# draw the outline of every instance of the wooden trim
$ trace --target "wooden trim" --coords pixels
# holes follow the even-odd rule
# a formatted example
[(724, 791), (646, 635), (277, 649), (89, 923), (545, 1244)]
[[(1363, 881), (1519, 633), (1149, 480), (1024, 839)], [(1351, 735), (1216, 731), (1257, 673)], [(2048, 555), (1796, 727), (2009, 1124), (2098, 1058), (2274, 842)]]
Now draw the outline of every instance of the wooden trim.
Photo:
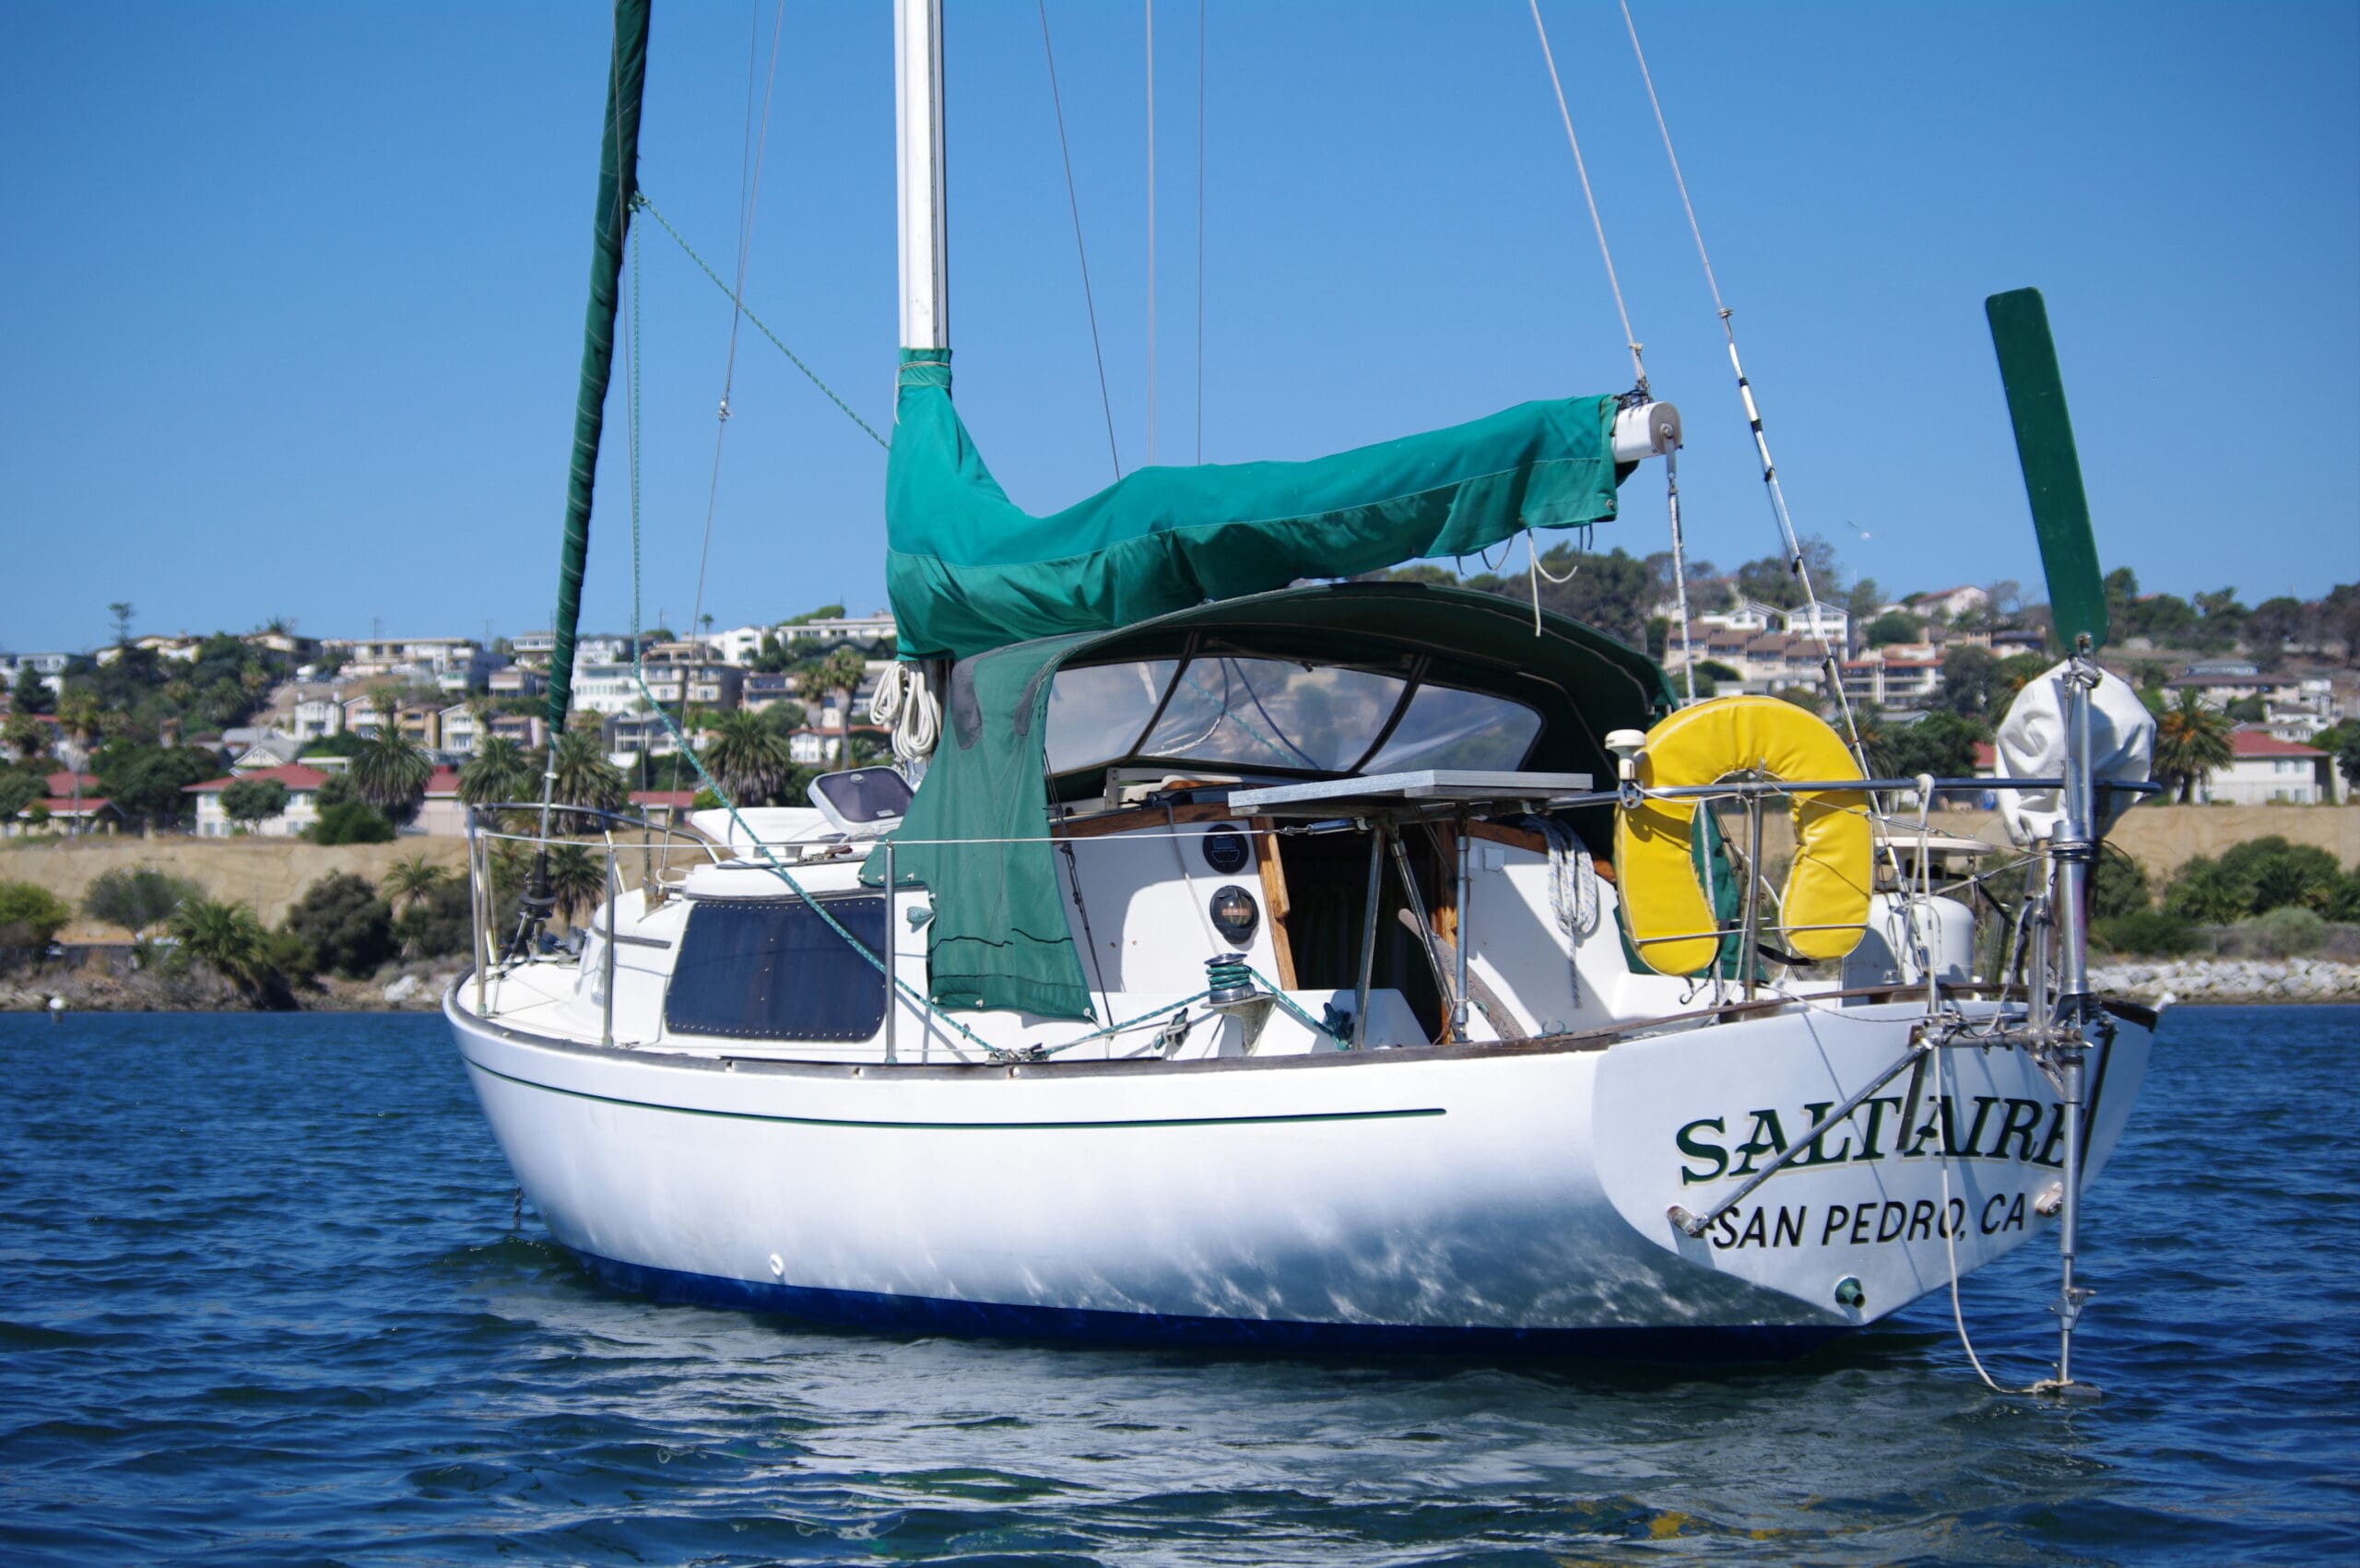
[(1222, 803), (1201, 802), (1167, 807), (1159, 806), (1127, 808), (1053, 824), (1052, 835), (1071, 839), (1093, 838), (1155, 827), (1218, 821), (1242, 821), (1245, 819)]
[(1270, 932), (1278, 981), (1281, 989), (1293, 990), (1298, 980), (1286, 920), (1291, 912), (1291, 902), (1278, 839), (1270, 832), (1273, 819), (1259, 817), (1249, 819), (1255, 833), (1254, 844), (1258, 863), (1266, 915)]
[(1477, 840), (1499, 843), (1545, 855), (1548, 851), (1547, 843), (1538, 832), (1483, 820), (1470, 823), (1470, 835)]

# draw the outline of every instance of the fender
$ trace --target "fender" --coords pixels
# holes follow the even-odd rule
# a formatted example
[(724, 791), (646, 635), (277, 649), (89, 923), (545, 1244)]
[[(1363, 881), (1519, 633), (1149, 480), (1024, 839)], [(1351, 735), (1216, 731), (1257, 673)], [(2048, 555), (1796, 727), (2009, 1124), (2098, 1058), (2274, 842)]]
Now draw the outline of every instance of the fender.
[[(1740, 771), (1787, 781), (1857, 780), (1863, 776), (1838, 735), (1817, 716), (1779, 698), (1742, 695), (1713, 699), (1673, 713), (1651, 728), (1636, 764), (1638, 783), (1646, 789), (1704, 786)], [(1621, 903), (1634, 946), (1652, 970), (1670, 975), (1695, 974), (1711, 965), (1718, 946), (1714, 911), (1693, 861), (1692, 835), (1698, 800), (1650, 798), (1616, 813), (1615, 846)], [(1873, 882), (1873, 855), (1866, 796), (1822, 792), (1796, 795), (1791, 807), (1798, 847), (1780, 896), (1779, 925), (1787, 949), (1810, 960), (1841, 959), (1861, 940)]]

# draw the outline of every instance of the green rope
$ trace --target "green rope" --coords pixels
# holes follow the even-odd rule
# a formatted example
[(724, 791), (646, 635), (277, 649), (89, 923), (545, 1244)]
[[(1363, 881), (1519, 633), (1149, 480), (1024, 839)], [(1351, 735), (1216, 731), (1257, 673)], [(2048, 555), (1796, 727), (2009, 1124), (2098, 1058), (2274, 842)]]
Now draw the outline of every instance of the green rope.
[(634, 205), (655, 220), (673, 238), (690, 260), (742, 311), (747, 319), (832, 403), (882, 447), (890, 450), (890, 442), (864, 419), (798, 356), (783, 342), (742, 301), (726, 280), (700, 255), (641, 191), (634, 195)]

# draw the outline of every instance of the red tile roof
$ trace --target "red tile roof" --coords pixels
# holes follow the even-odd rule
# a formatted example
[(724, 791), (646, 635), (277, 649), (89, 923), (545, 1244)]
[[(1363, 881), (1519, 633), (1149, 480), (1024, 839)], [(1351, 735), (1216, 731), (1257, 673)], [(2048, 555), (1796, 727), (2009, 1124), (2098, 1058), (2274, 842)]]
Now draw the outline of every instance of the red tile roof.
[(77, 804), (71, 796), (63, 798), (49, 798), (39, 803), (53, 817), (94, 816), (101, 810), (112, 808), (110, 799), (84, 796)]
[(425, 796), (430, 798), (456, 798), (459, 788), (459, 772), (448, 767), (437, 767), (430, 776), (425, 788)]
[(1997, 761), (1995, 745), (1988, 742), (1976, 742), (1973, 747), (1975, 765), (1978, 770), (1995, 768)]
[(2263, 731), (2239, 728), (2232, 732), (2232, 742), (2235, 755), (2241, 758), (2323, 758), (2328, 754), (2314, 748), (2281, 739)]
[(183, 787), (185, 793), (217, 793), (234, 784), (246, 781), (268, 781), (279, 783), (291, 792), (315, 791), (326, 782), (328, 773), (301, 764), (287, 764), (243, 774), (234, 774)]
[[(70, 771), (61, 771), (48, 774), (44, 784), (51, 796), (70, 797), (76, 793), (76, 774)], [(95, 775), (85, 773), (79, 775), (82, 793), (87, 794), (98, 787), (99, 781)]]
[(692, 806), (696, 795), (695, 791), (632, 791), (628, 797), (631, 805), (646, 808), (651, 807), (684, 809)]

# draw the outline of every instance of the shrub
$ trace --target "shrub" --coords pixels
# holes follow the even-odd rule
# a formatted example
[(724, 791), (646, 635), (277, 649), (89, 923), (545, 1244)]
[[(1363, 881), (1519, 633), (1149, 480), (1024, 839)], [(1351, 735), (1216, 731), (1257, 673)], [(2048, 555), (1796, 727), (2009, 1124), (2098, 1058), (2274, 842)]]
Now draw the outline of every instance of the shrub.
[(2360, 902), (2360, 891), (2329, 852), (2314, 846), (2293, 844), (2280, 835), (2269, 835), (2233, 845), (2215, 861), (2202, 856), (2186, 863), (2165, 897), (2165, 906), (2202, 923), (2227, 924), (2284, 907), (2300, 907), (2333, 918)]
[(2102, 943), (2114, 951), (2139, 956), (2168, 956), (2187, 952), (2198, 944), (2199, 936), (2187, 917), (2164, 910), (2142, 908), (2095, 922), (2093, 930)]
[(326, 845), (391, 842), (396, 836), (393, 823), (374, 808), (358, 800), (346, 800), (326, 807), (305, 834), (314, 843)]
[(14, 769), (0, 772), (0, 822), (14, 818), (46, 796), (46, 785), (43, 776), (29, 770)]
[(474, 937), (467, 883), (462, 878), (439, 883), (414, 901), (394, 927), (397, 939), (419, 957), (432, 958), (468, 954)]
[(194, 881), (171, 876), (150, 866), (133, 868), (112, 868), (94, 878), (83, 896), (82, 912), (89, 920), (126, 929), (136, 941), (146, 929), (164, 924), (183, 902), (204, 896), (202, 887)]
[(2314, 951), (2325, 941), (2326, 923), (2314, 910), (2294, 905), (2284, 905), (2238, 923), (2241, 930), (2248, 932), (2264, 957), (2283, 959)]
[(0, 881), (0, 947), (44, 948), (72, 918), (72, 909), (49, 890), (28, 881)]
[(2148, 909), (2151, 902), (2145, 873), (2139, 862), (2122, 851), (2106, 845), (2097, 862), (2092, 882), (2090, 911), (2093, 920), (2112, 918)]
[(335, 970), (349, 978), (364, 978), (395, 955), (392, 912), (367, 879), (348, 873), (333, 873), (312, 885), (289, 909), (283, 926), (285, 934), (304, 944), (319, 968)]

